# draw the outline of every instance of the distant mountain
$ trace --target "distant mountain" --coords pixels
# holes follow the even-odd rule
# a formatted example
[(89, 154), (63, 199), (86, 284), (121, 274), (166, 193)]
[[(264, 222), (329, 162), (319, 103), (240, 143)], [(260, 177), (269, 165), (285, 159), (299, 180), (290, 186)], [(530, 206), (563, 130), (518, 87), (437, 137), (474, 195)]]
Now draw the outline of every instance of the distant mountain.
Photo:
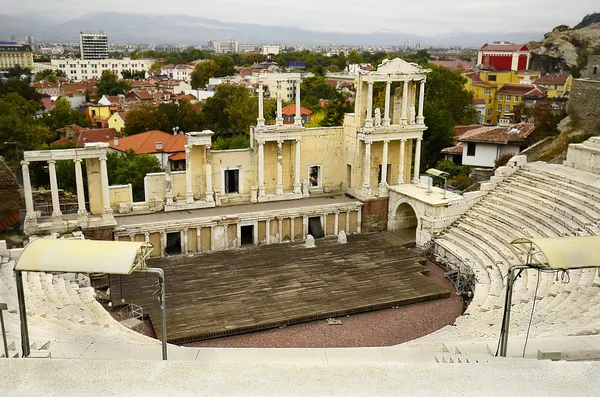
[[(529, 33), (496, 34), (460, 33), (435, 37), (428, 37), (417, 34), (389, 31), (369, 33), (345, 33), (312, 31), (289, 26), (278, 26), (238, 23), (230, 23), (212, 19), (180, 15), (159, 15), (104, 12), (98, 12), (56, 24), (46, 22), (40, 17), (0, 15), (0, 37), (33, 35), (41, 41), (77, 42), (79, 31), (105, 31), (109, 36), (109, 41), (115, 43), (133, 43), (148, 44), (171, 43), (195, 45), (204, 44), (209, 40), (218, 40), (235, 39), (242, 43), (270, 43), (318, 45), (334, 43), (338, 45), (401, 45), (407, 40), (413, 43), (419, 41), (426, 45), (455, 45), (478, 46), (487, 41), (501, 40), (528, 41), (540, 35)], [(35, 31), (27, 30), (32, 26), (36, 26)]]

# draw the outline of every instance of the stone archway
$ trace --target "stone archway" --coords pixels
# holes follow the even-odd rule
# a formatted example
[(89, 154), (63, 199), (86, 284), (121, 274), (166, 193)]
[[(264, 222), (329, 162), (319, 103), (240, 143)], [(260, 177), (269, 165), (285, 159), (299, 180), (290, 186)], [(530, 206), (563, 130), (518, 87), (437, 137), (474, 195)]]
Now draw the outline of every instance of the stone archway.
[(395, 212), (395, 222), (394, 229), (397, 230), (408, 229), (412, 229), (416, 231), (418, 224), (418, 220), (417, 215), (415, 211), (411, 205), (406, 202), (399, 204)]

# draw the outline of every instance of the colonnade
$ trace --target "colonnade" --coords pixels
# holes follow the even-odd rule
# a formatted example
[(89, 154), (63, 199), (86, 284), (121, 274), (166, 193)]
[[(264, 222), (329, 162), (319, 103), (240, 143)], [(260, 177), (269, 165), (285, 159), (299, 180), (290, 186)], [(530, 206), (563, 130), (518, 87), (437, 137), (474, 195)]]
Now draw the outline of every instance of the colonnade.
[[(419, 102), (418, 112), (415, 120), (409, 112), (408, 97), (410, 80), (403, 80), (403, 87), (402, 104), (400, 118), (400, 125), (404, 126), (412, 124), (424, 125), (424, 101), (426, 78), (419, 81)], [(381, 121), (381, 125), (375, 125), (373, 117), (373, 90), (374, 80), (367, 81), (367, 100), (365, 124), (365, 128), (381, 127), (379, 126), (388, 127), (391, 125), (390, 111), (391, 93), (391, 88), (392, 80), (388, 78), (386, 82), (384, 113), (383, 117)]]
[[(211, 152), (211, 145), (206, 143), (205, 148), (206, 152), (205, 165), (205, 182), (206, 186), (205, 195), (205, 200), (208, 202), (214, 202), (214, 194), (212, 186), (212, 175)], [(191, 163), (191, 151), (192, 145), (185, 145), (186, 161), (186, 204), (194, 204), (193, 185), (193, 175)], [(202, 145), (193, 145), (197, 147)]]
[[(257, 139), (258, 149), (258, 194), (260, 198), (266, 196), (265, 177), (264, 146), (267, 142), (263, 140)], [(300, 137), (289, 140), (295, 142), (294, 177), (294, 183), (293, 194), (301, 194), (301, 141)], [(283, 138), (276, 141), (277, 146), (276, 167), (276, 195), (284, 195), (283, 184)]]

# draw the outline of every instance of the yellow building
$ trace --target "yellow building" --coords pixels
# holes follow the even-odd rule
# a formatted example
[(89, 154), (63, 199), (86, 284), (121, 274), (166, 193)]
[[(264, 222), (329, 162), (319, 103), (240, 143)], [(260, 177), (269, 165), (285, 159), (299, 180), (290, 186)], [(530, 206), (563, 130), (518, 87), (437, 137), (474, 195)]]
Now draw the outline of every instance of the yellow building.
[(546, 89), (548, 98), (562, 98), (567, 97), (571, 89), (573, 78), (570, 74), (546, 74), (535, 81), (536, 85), (537, 85)]
[[(485, 110), (485, 115), (483, 119), (483, 123), (489, 125), (496, 125), (505, 113), (510, 113), (515, 105), (521, 103), (523, 95), (519, 95), (518, 102), (514, 102), (514, 94), (508, 94), (510, 97), (510, 103), (505, 103), (505, 100), (499, 101), (499, 97), (504, 97), (506, 94), (499, 95), (499, 91), (506, 85), (523, 85), (529, 87), (528, 92), (534, 87), (530, 84), (539, 78), (540, 73), (535, 71), (492, 71), (484, 70), (474, 72), (466, 73), (467, 81), (465, 85), (466, 89), (474, 94), (474, 98), (478, 104), (482, 100), (486, 101)], [(510, 111), (506, 112), (506, 105), (510, 105)]]
[(86, 111), (86, 115), (94, 127), (101, 128), (108, 128), (108, 121), (116, 110), (116, 108), (111, 106), (101, 105), (89, 105)]
[(5, 70), (19, 66), (19, 67), (32, 69), (34, 65), (33, 60), (33, 53), (30, 45), (22, 45), (15, 43), (9, 42), (7, 43), (0, 43), (0, 70)]
[(114, 128), (117, 132), (121, 132), (124, 129), (125, 125), (126, 117), (128, 113), (129, 112), (116, 112), (112, 114), (108, 120), (108, 127), (110, 128)]

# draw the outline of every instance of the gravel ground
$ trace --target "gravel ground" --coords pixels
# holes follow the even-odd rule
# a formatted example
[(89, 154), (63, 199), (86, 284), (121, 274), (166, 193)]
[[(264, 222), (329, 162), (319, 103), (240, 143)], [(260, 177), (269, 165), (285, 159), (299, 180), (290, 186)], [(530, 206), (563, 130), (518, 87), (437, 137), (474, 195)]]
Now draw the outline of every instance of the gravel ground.
[[(252, 347), (271, 348), (316, 348), (384, 346), (400, 344), (421, 337), (452, 323), (462, 313), (463, 299), (454, 293), (448, 298), (393, 308), (341, 317), (343, 325), (328, 325), (325, 320), (321, 320), (274, 329), (184, 344), (181, 346), (200, 347), (213, 347), (248, 348)], [(446, 286), (450, 291), (455, 291), (454, 286), (444, 277), (443, 270), (429, 261), (426, 266), (430, 269), (429, 277), (437, 283)]]

